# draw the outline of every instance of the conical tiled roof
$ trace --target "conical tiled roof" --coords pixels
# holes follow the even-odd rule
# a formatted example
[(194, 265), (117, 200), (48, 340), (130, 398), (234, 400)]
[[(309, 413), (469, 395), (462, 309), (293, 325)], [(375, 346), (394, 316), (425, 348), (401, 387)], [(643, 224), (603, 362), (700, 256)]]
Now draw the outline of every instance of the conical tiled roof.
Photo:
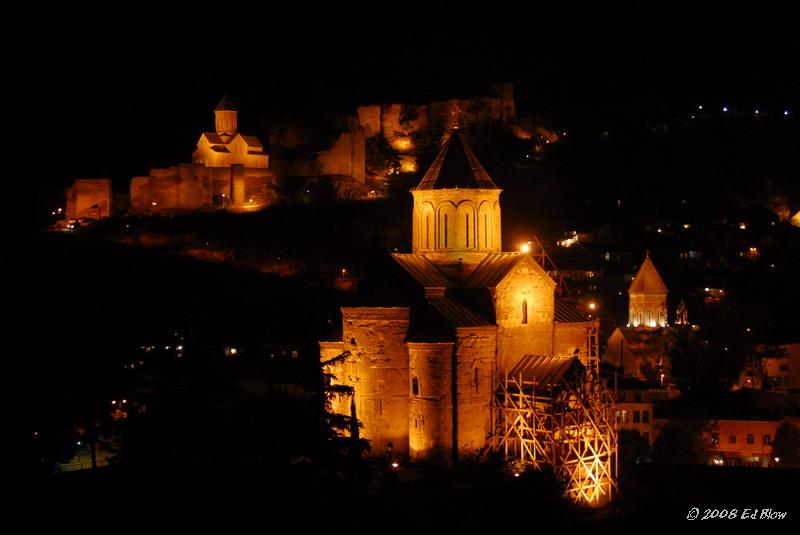
[(629, 293), (664, 294), (668, 293), (667, 288), (662, 280), (648, 254), (645, 259), (633, 281), (629, 289)]
[(466, 143), (460, 130), (454, 129), (444, 143), (440, 152), (429, 169), (415, 189), (419, 190), (430, 189), (451, 189), (460, 188), (483, 189), (498, 189)]
[(232, 103), (227, 94), (225, 94), (222, 98), (217, 106), (216, 105), (215, 111), (237, 111), (236, 106)]

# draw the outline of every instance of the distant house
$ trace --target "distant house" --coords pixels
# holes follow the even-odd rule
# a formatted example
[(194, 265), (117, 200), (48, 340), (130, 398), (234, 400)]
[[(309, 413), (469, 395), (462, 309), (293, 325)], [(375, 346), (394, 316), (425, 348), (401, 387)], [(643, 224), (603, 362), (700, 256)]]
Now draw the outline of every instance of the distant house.
[(651, 447), (654, 442), (656, 434), (654, 411), (655, 401), (667, 399), (669, 394), (667, 389), (660, 388), (649, 383), (626, 377), (617, 377), (609, 380), (609, 385), (615, 388), (616, 406), (616, 419), (619, 430), (634, 430), (640, 433)]

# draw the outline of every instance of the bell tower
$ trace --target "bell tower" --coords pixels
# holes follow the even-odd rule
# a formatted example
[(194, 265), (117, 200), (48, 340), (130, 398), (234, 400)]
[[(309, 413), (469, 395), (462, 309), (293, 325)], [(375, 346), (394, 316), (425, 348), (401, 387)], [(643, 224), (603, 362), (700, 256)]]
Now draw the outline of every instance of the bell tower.
[(217, 134), (231, 136), (237, 132), (238, 128), (238, 122), (237, 117), (238, 111), (225, 93), (215, 110), (215, 129)]

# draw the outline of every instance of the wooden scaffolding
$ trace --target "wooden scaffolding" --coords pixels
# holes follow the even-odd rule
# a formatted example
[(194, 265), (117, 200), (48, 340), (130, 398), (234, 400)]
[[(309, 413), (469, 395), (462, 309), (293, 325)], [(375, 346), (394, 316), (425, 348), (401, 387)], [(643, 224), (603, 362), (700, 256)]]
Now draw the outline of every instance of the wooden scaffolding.
[(551, 357), (527, 356), (501, 380), (494, 401), (494, 431), (489, 443), (492, 450), (503, 454), (506, 458), (537, 469), (549, 464), (564, 485), (566, 495), (575, 502), (596, 505), (609, 501), (616, 490), (617, 472), (617, 436), (613, 395), (593, 371), (582, 364), (577, 357)]

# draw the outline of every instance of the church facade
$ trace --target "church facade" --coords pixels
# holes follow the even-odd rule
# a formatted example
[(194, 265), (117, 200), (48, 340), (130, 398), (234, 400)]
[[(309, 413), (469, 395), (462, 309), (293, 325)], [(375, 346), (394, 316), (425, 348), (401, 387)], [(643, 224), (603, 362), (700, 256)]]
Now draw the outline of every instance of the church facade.
[(334, 412), (355, 415), (363, 425), (361, 436), (370, 440), (373, 454), (380, 455), (390, 443), (394, 453), (415, 461), (448, 462), (480, 453), (492, 431), (492, 402), (499, 381), (526, 356), (577, 356), (585, 364), (595, 357), (589, 337), (596, 326), (556, 294), (556, 283), (530, 254), (502, 251), (500, 191), (468, 146), (462, 133), (456, 129), (447, 137), (435, 161), (413, 191), (412, 253), (392, 255), (392, 259), (425, 298), (417, 305), (397, 307), (342, 307), (341, 339), (320, 342), (320, 361), (334, 384), (349, 387), (350, 394), (337, 396), (332, 403)]

